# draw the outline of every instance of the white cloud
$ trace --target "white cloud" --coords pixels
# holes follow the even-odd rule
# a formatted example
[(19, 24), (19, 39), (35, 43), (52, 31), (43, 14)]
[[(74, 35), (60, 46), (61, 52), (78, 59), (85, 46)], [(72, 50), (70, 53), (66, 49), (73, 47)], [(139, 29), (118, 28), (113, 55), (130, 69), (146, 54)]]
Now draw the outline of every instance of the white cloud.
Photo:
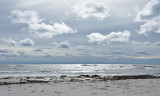
[(152, 43), (148, 41), (144, 42), (132, 41), (129, 43), (136, 45), (151, 45)]
[(11, 14), (10, 18), (12, 19), (12, 23), (21, 23), (28, 24), (28, 27), (27, 28), (23, 28), (22, 31), (26, 31), (29, 32), (34, 33), (40, 37), (52, 38), (54, 34), (55, 35), (59, 35), (71, 33), (75, 33), (78, 31), (73, 29), (63, 22), (59, 23), (57, 22), (50, 24), (46, 24), (42, 22), (43, 20), (39, 18), (38, 13), (39, 12), (34, 11), (30, 10), (32, 11), (25, 11), (17, 10), (13, 10), (11, 13)]
[(139, 22), (143, 22), (146, 24), (142, 25), (141, 26), (139, 33), (143, 34), (147, 34), (149, 32), (153, 32), (160, 33), (160, 23), (159, 25), (160, 19), (160, 5), (159, 7), (160, 3), (160, 0), (151, 0), (150, 2), (146, 4), (142, 11), (138, 12), (137, 17), (136, 15), (135, 21)]
[(130, 36), (130, 32), (129, 31), (126, 31), (122, 32), (116, 32), (118, 33), (114, 32), (109, 33), (111, 34), (106, 35), (107, 39), (107, 40), (111, 41), (120, 42), (127, 42), (128, 41)]
[(129, 41), (130, 33), (129, 31), (126, 31), (122, 32), (111, 32), (111, 33), (107, 35), (103, 35), (99, 33), (93, 33), (89, 35), (86, 36), (89, 38), (89, 42), (94, 43), (94, 42), (98, 43), (107, 42), (125, 42)]
[(89, 35), (86, 36), (88, 37), (90, 42), (92, 43), (96, 42), (100, 43), (105, 41), (106, 40), (106, 36), (99, 33), (93, 33)]
[(52, 38), (53, 35), (58, 35), (70, 33), (74, 33), (78, 32), (67, 25), (63, 22), (60, 23), (56, 22), (52, 24), (47, 24), (43, 23), (39, 24), (30, 24), (28, 27), (28, 31), (34, 33), (36, 33), (39, 37), (43, 37)]
[(11, 12), (11, 16), (8, 17), (12, 19), (12, 21), (10, 22), (15, 23), (20, 23), (29, 24), (33, 24), (42, 22), (42, 19), (39, 18), (38, 13), (38, 12), (31, 10), (26, 11), (16, 10), (12, 10)]
[(20, 45), (23, 46), (33, 46), (34, 45), (34, 41), (32, 39), (26, 38), (20, 41), (19, 42)]
[(147, 34), (149, 32), (153, 32), (160, 33), (160, 25), (159, 21), (160, 23), (160, 18), (159, 18), (152, 20), (148, 21), (143, 25), (141, 25), (139, 33), (142, 34)]
[(77, 16), (78, 18), (82, 19), (86, 19), (90, 17), (94, 17), (98, 19), (98, 20), (102, 20), (107, 17), (110, 16), (110, 12), (109, 14), (110, 11), (108, 7), (109, 6), (107, 6), (102, 3), (96, 2), (94, 1), (90, 2), (92, 1), (88, 2), (86, 1), (82, 3), (80, 3), (78, 4), (73, 7), (73, 11)]

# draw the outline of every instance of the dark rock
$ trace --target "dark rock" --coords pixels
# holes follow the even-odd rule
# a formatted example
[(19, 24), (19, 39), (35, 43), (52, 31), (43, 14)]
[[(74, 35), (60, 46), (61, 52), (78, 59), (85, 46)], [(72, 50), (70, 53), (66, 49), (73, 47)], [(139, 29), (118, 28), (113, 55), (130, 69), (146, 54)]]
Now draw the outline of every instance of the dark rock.
[(50, 81), (40, 80), (27, 80), (28, 83), (48, 83)]
[(63, 75), (59, 78), (62, 79), (63, 79), (67, 77), (66, 75)]
[(77, 82), (77, 79), (71, 79), (70, 82)]
[(98, 75), (92, 75), (91, 78), (101, 79), (102, 77)]
[(105, 81), (109, 80), (109, 78), (105, 76), (104, 78), (103, 76), (103, 81)]
[(14, 77), (3, 77), (5, 78), (1, 78), (4, 79), (10, 79)]
[(113, 76), (113, 78), (111, 79), (116, 80), (120, 80), (133, 79), (150, 79), (159, 78), (159, 77), (151, 75), (133, 75), (131, 76)]
[(36, 79), (44, 79), (46, 77), (36, 77)]
[(4, 85), (17, 84), (24, 84), (28, 82), (0, 82), (0, 85)]
[(26, 79), (30, 79), (30, 77), (26, 77)]
[(90, 75), (79, 75), (78, 78), (91, 78)]

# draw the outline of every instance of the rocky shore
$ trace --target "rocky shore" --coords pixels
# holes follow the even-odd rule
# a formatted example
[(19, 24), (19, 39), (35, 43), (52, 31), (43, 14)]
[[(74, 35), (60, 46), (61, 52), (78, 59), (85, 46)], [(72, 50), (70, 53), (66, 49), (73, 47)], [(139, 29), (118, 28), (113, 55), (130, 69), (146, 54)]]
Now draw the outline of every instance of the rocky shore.
[(65, 82), (107, 82), (109, 80), (120, 80), (135, 79), (160, 79), (160, 76), (146, 75), (134, 75), (128, 76), (130, 75), (116, 76), (107, 76), (91, 75), (87, 75), (71, 76), (67, 76), (64, 75), (60, 76), (50, 76), (34, 77), (8, 77), (0, 78), (0, 85), (5, 85), (16, 84), (20, 84), (35, 83), (50, 83)]

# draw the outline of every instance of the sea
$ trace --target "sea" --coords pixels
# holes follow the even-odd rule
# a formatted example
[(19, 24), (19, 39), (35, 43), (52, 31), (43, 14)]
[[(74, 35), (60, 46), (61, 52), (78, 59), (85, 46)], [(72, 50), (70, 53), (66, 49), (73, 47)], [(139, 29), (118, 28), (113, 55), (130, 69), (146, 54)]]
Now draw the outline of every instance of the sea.
[(14, 77), (25, 76), (60, 76), (64, 75), (69, 76), (88, 75), (103, 75), (108, 76), (121, 75), (149, 75), (160, 76), (160, 65), (156, 64), (149, 64), (151, 65), (143, 64), (0, 64), (0, 77), (8, 77), (10, 76)]

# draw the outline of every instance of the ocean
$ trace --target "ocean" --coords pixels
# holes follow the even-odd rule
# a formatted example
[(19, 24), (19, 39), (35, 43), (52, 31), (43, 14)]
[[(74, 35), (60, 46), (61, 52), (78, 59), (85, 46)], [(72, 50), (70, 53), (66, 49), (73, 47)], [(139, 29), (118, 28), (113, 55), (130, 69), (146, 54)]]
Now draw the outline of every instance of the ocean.
[(65, 75), (70, 76), (87, 75), (103, 75), (108, 76), (121, 75), (149, 75), (160, 76), (160, 65), (156, 64), (158, 65), (150, 64), (151, 65), (143, 64), (0, 64), (0, 77), (6, 77), (11, 76), (15, 77), (22, 76), (60, 76)]

